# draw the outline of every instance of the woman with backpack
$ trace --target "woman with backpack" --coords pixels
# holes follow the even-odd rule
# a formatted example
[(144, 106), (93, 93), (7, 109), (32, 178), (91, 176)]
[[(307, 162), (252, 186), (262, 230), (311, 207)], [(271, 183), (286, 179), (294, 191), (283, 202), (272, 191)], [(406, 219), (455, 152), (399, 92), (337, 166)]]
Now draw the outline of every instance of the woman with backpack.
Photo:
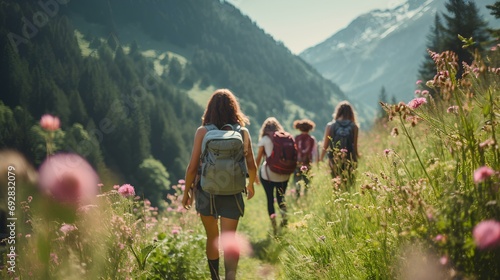
[[(232, 195), (221, 195), (210, 193), (204, 190), (203, 180), (197, 180), (200, 176), (202, 179), (205, 174), (199, 172), (201, 165), (200, 158), (205, 152), (205, 136), (211, 131), (210, 127), (215, 127), (215, 130), (224, 130), (228, 126), (235, 132), (229, 131), (227, 135), (241, 134), (240, 143), (246, 167), (243, 173), (248, 172), (248, 179), (230, 178), (243, 184), (241, 188), (245, 191), (247, 199), (251, 199), (255, 193), (253, 185), (255, 181), (257, 168), (254, 159), (250, 134), (244, 126), (249, 123), (248, 118), (241, 112), (239, 104), (233, 93), (227, 89), (219, 89), (214, 92), (209, 100), (202, 119), (202, 125), (196, 131), (190, 161), (186, 169), (185, 186), (182, 202), (185, 209), (189, 209), (195, 197), (196, 202), (195, 207), (200, 216), (207, 235), (206, 248), (206, 254), (211, 275), (211, 279), (219, 279), (219, 245), (218, 241), (220, 235), (235, 237), (239, 219), (244, 213), (243, 191)], [(235, 279), (239, 255), (232, 252), (224, 253), (225, 279)], [(215, 177), (228, 179), (226, 174), (214, 174)], [(221, 181), (207, 179), (204, 181), (216, 184)], [(220, 233), (218, 221), (220, 217)]]
[(355, 170), (359, 156), (358, 149), (358, 140), (359, 126), (357, 123), (355, 113), (351, 104), (347, 101), (342, 101), (337, 105), (333, 114), (334, 119), (326, 125), (323, 143), (323, 148), (320, 156), (320, 160), (323, 160), (325, 154), (328, 154), (329, 162), (329, 166), (331, 170), (331, 174), (332, 178), (340, 177), (343, 183), (345, 182), (352, 183), (353, 179), (353, 171)]
[(283, 166), (283, 171), (276, 170), (273, 166), (273, 156), (285, 149), (278, 151), (274, 150), (278, 144), (274, 139), (280, 136), (291, 141), (293, 149), (295, 149), (293, 138), (290, 134), (285, 132), (283, 128), (277, 119), (273, 117), (268, 117), (263, 123), (260, 130), (260, 138), (258, 144), (258, 150), (256, 162), (258, 166), (262, 163), (259, 174), (260, 182), (263, 186), (267, 197), (267, 208), (274, 234), (276, 235), (278, 231), (275, 208), (274, 203), (276, 198), (282, 217), (280, 225), (283, 227), (287, 225), (287, 210), (285, 202), (285, 195), (289, 179), (291, 174), (295, 170), (296, 162), (296, 151), (289, 154), (295, 153), (294, 161), (292, 169), (287, 171)]
[(300, 134), (295, 136), (295, 141), (297, 148), (297, 167), (294, 173), (294, 180), (296, 191), (297, 198), (299, 198), (301, 193), (301, 188), (303, 184), (304, 187), (304, 195), (307, 191), (310, 178), (310, 171), (313, 162), (317, 162), (318, 155), (317, 152), (317, 143), (315, 137), (309, 133), (315, 128), (315, 124), (312, 120), (306, 119), (301, 120), (296, 120), (293, 124), (294, 128), (300, 131)]

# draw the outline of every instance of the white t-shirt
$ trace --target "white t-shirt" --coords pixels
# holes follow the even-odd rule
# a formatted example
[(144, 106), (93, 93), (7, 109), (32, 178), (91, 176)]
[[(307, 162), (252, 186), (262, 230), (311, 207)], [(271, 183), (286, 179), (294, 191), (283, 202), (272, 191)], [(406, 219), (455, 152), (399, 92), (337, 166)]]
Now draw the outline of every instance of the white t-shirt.
[[(267, 167), (267, 163), (265, 160), (260, 169), (261, 174), (262, 178), (268, 181), (277, 182), (284, 182), (289, 180), (290, 174), (279, 174), (272, 171)], [(271, 138), (266, 135), (260, 139), (258, 143), (258, 147), (264, 147), (264, 149), (266, 156), (271, 154), (273, 149), (273, 144)]]

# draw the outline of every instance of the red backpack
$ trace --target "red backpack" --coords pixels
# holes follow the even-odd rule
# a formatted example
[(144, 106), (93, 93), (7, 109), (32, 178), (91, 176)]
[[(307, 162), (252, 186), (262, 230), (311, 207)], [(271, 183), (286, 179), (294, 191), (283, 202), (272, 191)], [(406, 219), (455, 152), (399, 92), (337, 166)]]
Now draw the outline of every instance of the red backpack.
[(271, 171), (280, 174), (290, 174), (294, 172), (297, 165), (297, 150), (293, 136), (290, 133), (282, 131), (275, 131), (270, 137), (273, 143), (273, 150), (271, 154), (267, 157), (266, 161)]
[(312, 137), (308, 134), (300, 134), (296, 136), (295, 140), (298, 152), (297, 161), (303, 165), (308, 165), (311, 161), (312, 163), (312, 157), (315, 141), (313, 137)]

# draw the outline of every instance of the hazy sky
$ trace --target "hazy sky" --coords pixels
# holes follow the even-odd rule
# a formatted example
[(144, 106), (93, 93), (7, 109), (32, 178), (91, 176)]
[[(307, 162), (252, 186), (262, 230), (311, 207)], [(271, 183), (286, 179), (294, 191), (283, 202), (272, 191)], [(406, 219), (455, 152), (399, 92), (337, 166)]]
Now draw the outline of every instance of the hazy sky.
[(406, 0), (228, 0), (254, 21), (267, 33), (273, 36), (275, 40), (282, 41), (294, 54), (298, 54), (302, 51), (323, 41), (338, 31), (345, 27), (358, 16), (375, 9), (383, 9), (393, 8)]

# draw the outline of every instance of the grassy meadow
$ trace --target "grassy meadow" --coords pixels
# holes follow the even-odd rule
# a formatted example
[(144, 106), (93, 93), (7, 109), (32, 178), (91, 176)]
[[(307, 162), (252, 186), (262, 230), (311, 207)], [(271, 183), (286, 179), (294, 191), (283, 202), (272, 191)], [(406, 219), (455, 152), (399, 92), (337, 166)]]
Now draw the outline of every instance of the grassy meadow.
[[(500, 173), (498, 138), (500, 68), (496, 67), (500, 50), (493, 48), (485, 57), (477, 58), (473, 65), (465, 65), (463, 77), (457, 78), (457, 66), (452, 53), (433, 54), (437, 69), (436, 78), (421, 87), (412, 101), (398, 104), (381, 104), (387, 110), (387, 119), (379, 122), (371, 131), (361, 133), (359, 146), (361, 155), (354, 182), (350, 185), (342, 178), (331, 179), (325, 161), (313, 166), (310, 185), (306, 194), (297, 199), (290, 182), (286, 196), (290, 223), (274, 237), (266, 208), (265, 196), (262, 186), (256, 185), (256, 196), (246, 203), (246, 210), (239, 227), (242, 242), (249, 242), (251, 250), (241, 255), (237, 279), (500, 279), (500, 212), (499, 201)], [(100, 185), (101, 190), (90, 204), (82, 205), (63, 203), (43, 193), (57, 191), (56, 186), (37, 187), (46, 175), (34, 170), (16, 152), (1, 153), (2, 186), (11, 186), (15, 180), (15, 203), (2, 202), (2, 206), (14, 206), (6, 217), (15, 217), (15, 230), (7, 237), (15, 241), (3, 248), (4, 265), (0, 273), (2, 279), (209, 279), (209, 274), (204, 251), (205, 237), (201, 222), (193, 209), (186, 210), (181, 207), (182, 181), (173, 186), (177, 193), (168, 196), (165, 211), (160, 212), (147, 201), (134, 195), (131, 185)], [(47, 151), (50, 149), (51, 131), (47, 131)]]

